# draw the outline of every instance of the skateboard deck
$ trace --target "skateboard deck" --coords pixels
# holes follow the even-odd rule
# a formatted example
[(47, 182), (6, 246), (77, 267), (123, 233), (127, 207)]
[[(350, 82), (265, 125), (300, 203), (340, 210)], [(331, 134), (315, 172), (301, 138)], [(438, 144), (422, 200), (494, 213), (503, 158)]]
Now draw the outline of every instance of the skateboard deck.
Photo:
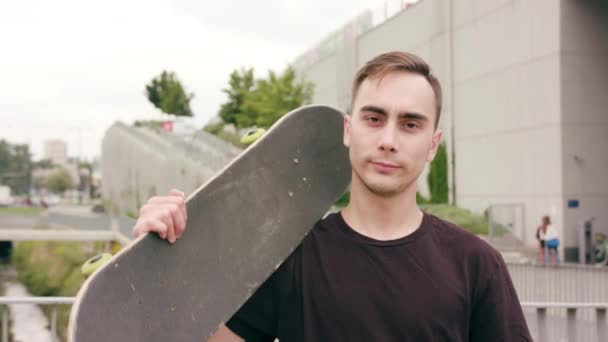
[(328, 106), (310, 105), (295, 110), (285, 115), (270, 129), (214, 177), (187, 198), (188, 223), (183, 237), (172, 245), (153, 234), (144, 235), (133, 242), (87, 279), (81, 288), (71, 311), (68, 340), (74, 342), (128, 342), (204, 341), (239, 308), (297, 246), (308, 232), (345, 190), (350, 180), (350, 167), (347, 151), (342, 142), (343, 114)]

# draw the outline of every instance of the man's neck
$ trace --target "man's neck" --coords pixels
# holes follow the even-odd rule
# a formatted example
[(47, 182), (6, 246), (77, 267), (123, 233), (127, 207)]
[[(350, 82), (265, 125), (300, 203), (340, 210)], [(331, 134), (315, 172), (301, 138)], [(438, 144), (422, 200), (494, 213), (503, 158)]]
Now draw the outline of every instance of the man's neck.
[(343, 218), (351, 228), (361, 234), (377, 240), (391, 240), (400, 238), (408, 235), (417, 230), (422, 221), (423, 215), (416, 203), (416, 184), (413, 184), (407, 189), (401, 193), (394, 196), (384, 197), (373, 193), (362, 184), (354, 180), (351, 186), (351, 195), (349, 205), (342, 212)]

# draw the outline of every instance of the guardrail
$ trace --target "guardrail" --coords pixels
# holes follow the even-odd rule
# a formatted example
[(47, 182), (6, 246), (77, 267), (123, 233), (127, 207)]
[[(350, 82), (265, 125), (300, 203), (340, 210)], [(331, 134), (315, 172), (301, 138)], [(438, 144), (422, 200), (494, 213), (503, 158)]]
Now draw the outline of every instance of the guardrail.
[(542, 266), (531, 264), (524, 264), (508, 263), (507, 266), (512, 279), (520, 301), (525, 302), (546, 302), (569, 303), (608, 303), (608, 267), (602, 267), (574, 264), (561, 264), (557, 266)]
[[(522, 302), (521, 304), (524, 309), (534, 309), (536, 313), (536, 318), (538, 338), (538, 342), (552, 341), (548, 332), (547, 309), (565, 309), (567, 321), (566, 328), (567, 341), (578, 341), (578, 326), (581, 321), (577, 315), (578, 310), (589, 309), (595, 310), (595, 332), (597, 335), (597, 341), (607, 341), (607, 317), (608, 303), (571, 303), (549, 302)], [(8, 325), (7, 305), (12, 304), (23, 304), (52, 305), (50, 326), (52, 335), (56, 338), (57, 334), (57, 305), (71, 305), (75, 302), (75, 297), (0, 297), (0, 302), (2, 318), (2, 338), (1, 342), (8, 342)]]
[(75, 302), (75, 297), (0, 297), (0, 301), (2, 320), (2, 342), (8, 342), (8, 335), (9, 329), (8, 324), (7, 305), (14, 304), (24, 304), (47, 305), (51, 305), (51, 319), (50, 326), (53, 337), (57, 340), (57, 305), (71, 305)]
[(106, 241), (117, 240), (116, 233), (110, 230), (92, 230), (60, 229), (20, 229), (0, 229), (0, 241)]
[[(579, 317), (578, 312), (585, 309), (590, 309), (595, 311), (595, 330), (588, 333), (595, 333), (595, 340), (599, 342), (607, 341), (607, 319), (606, 314), (608, 307), (608, 303), (571, 303), (549, 302), (522, 302), (521, 304), (524, 309), (527, 308), (534, 309), (536, 313), (537, 332), (538, 336), (537, 342), (541, 342), (554, 341), (555, 336), (550, 336), (548, 326), (547, 311), (550, 309), (566, 309), (566, 330), (565, 334), (557, 331), (557, 335), (565, 335), (567, 341), (580, 341), (578, 328), (583, 320)], [(593, 337), (583, 339), (586, 341), (593, 340)], [(594, 321), (586, 321), (592, 324)]]
[(123, 244), (128, 244), (133, 240), (119, 230), (119, 226), (116, 219), (112, 219), (110, 229), (106, 230), (96, 229), (98, 230), (80, 230), (71, 228), (67, 229), (40, 229), (18, 228), (0, 228), (0, 241), (111, 241), (115, 240)]

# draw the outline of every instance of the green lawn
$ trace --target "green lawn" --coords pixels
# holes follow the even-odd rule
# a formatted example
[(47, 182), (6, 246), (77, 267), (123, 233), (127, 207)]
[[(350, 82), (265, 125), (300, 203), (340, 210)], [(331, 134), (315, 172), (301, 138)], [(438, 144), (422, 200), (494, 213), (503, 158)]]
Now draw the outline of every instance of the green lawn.
[(38, 215), (42, 210), (42, 208), (32, 207), (0, 207), (0, 214), (24, 215)]

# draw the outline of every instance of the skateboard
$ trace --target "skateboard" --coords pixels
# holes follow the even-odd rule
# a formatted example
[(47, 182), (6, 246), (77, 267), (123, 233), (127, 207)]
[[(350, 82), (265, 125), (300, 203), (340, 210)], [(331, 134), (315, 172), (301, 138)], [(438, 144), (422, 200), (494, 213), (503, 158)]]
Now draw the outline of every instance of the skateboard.
[(153, 234), (143, 235), (122, 250), (89, 277), (80, 289), (70, 315), (68, 340), (72, 342), (128, 342), (204, 341), (227, 321), (298, 245), (308, 232), (348, 187), (351, 173), (347, 149), (342, 145), (343, 114), (329, 106), (309, 105), (286, 114), (264, 134), (211, 179), (187, 197), (186, 203), (188, 214), (187, 227), (181, 239), (172, 245)]

